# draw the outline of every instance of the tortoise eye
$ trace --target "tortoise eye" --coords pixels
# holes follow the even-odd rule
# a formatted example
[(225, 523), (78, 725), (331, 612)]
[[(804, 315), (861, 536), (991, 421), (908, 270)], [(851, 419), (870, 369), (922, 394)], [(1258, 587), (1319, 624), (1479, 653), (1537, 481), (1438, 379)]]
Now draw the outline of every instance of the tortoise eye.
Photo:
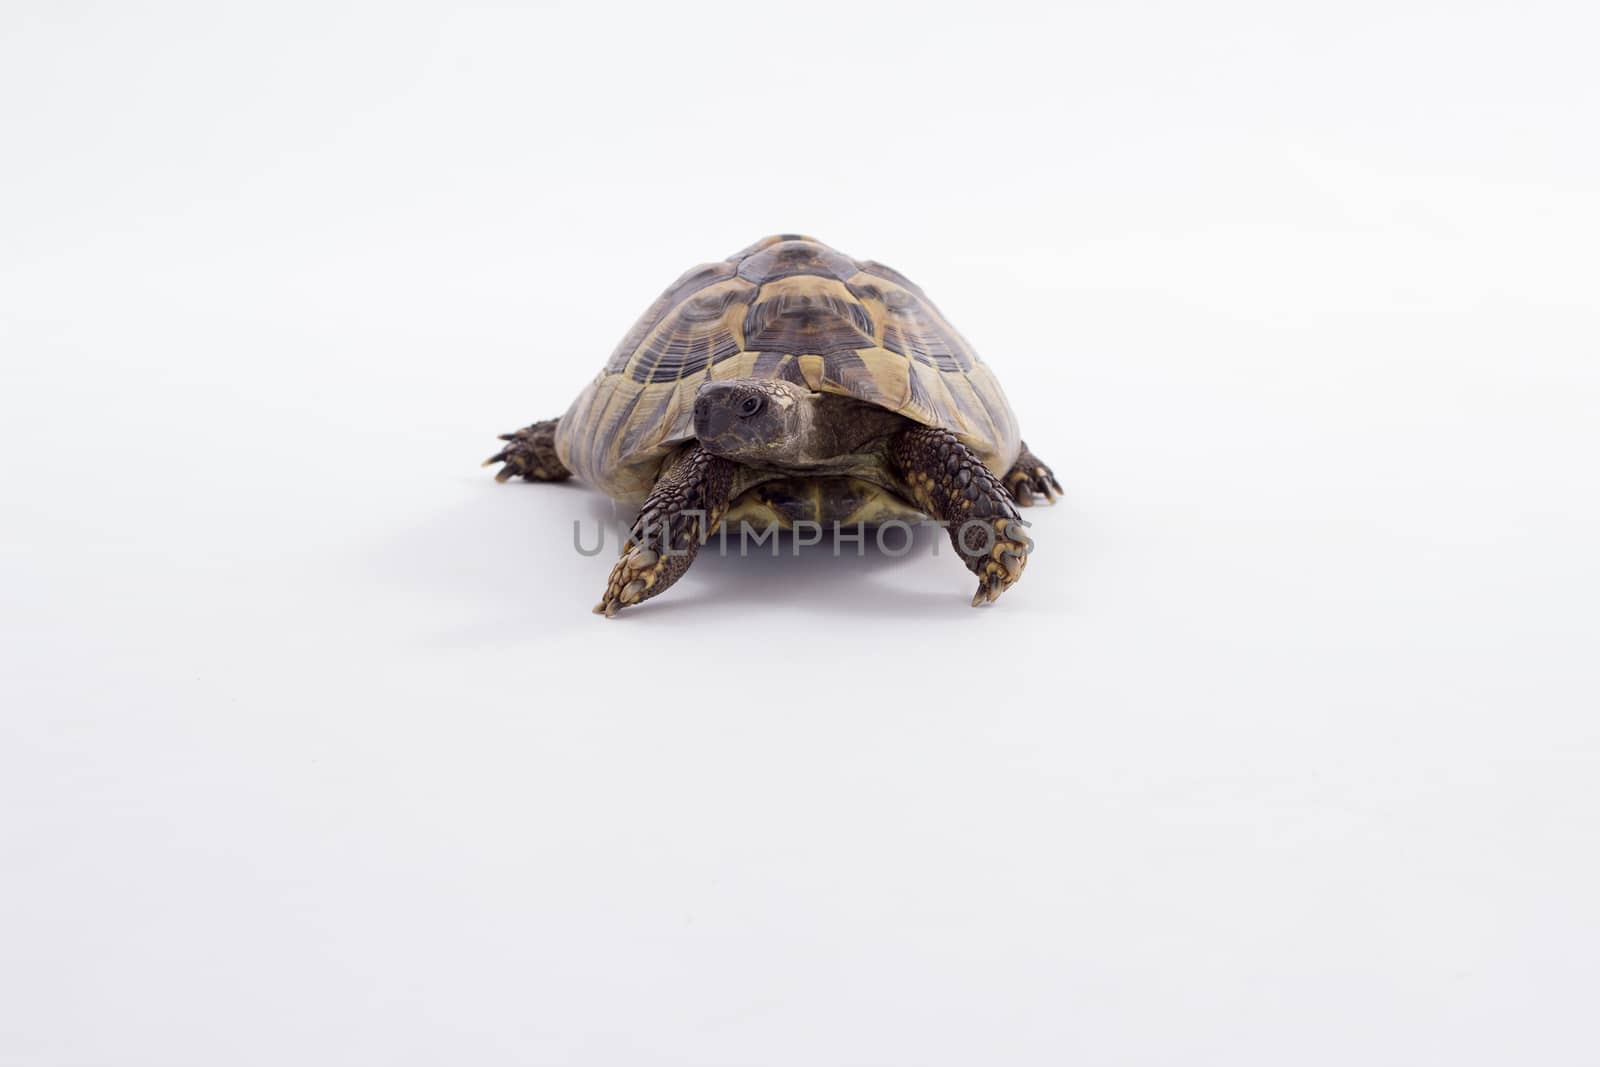
[(753, 395), (744, 400), (738, 410), (739, 417), (749, 417), (754, 415), (761, 410), (764, 402), (763, 397), (759, 395)]

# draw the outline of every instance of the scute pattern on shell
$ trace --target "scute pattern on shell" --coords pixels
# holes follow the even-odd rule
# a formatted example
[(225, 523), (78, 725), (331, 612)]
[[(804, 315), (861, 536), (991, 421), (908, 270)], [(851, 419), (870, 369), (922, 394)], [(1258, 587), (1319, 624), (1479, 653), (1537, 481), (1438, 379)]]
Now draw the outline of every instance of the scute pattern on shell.
[(998, 475), (1008, 470), (1020, 450), (1016, 422), (1004, 394), (990, 370), (915, 284), (894, 270), (872, 261), (859, 262), (808, 236), (785, 234), (763, 239), (722, 262), (699, 265), (684, 273), (650, 306), (616, 348), (599, 376), (585, 389), (559, 423), (555, 447), (563, 463), (582, 478), (620, 500), (638, 500), (648, 492), (664, 458), (692, 433), (692, 405), (696, 390), (703, 381), (742, 377), (783, 378), (817, 391), (850, 396), (896, 412), (919, 424), (951, 430)]

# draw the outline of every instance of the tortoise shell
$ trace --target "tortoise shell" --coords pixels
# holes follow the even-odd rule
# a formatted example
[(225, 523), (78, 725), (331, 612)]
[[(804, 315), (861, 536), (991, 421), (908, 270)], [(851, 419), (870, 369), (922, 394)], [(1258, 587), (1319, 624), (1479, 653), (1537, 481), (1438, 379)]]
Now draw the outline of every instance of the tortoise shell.
[(817, 392), (846, 395), (897, 413), (915, 422), (952, 430), (999, 476), (1015, 462), (1020, 446), (1015, 417), (995, 376), (914, 283), (881, 263), (857, 261), (808, 236), (786, 234), (766, 238), (721, 262), (700, 265), (686, 272), (656, 300), (621, 341), (602, 372), (583, 391), (557, 426), (555, 445), (559, 458), (573, 473), (618, 499), (635, 500), (647, 494), (666, 455), (693, 435), (692, 410), (696, 389), (707, 380), (753, 377), (789, 379)]

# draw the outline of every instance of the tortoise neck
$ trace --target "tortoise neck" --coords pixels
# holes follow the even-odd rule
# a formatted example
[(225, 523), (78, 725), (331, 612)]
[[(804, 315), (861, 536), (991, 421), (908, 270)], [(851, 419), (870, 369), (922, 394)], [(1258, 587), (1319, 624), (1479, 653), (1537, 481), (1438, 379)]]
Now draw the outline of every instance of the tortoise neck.
[(887, 437), (908, 424), (903, 417), (879, 407), (848, 397), (833, 394), (811, 393), (802, 403), (792, 462), (798, 467), (825, 466), (876, 450)]

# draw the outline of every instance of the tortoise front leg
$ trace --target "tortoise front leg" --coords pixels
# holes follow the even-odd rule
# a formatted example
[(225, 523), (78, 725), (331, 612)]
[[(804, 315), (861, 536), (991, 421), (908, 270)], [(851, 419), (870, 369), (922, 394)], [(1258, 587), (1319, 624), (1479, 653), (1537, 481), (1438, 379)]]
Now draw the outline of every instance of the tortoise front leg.
[(664, 591), (684, 574), (694, 559), (702, 542), (720, 523), (727, 509), (737, 463), (711, 454), (694, 443), (669, 461), (642, 507), (620, 557), (610, 575), (604, 595), (593, 611), (612, 617), (623, 607), (639, 603)]
[(1019, 579), (1033, 546), (1012, 498), (1002, 484), (955, 435), (941, 428), (919, 427), (898, 432), (889, 443), (889, 460), (898, 475), (907, 483), (913, 502), (931, 516), (946, 523), (952, 544), (969, 569), (981, 579), (971, 604), (978, 606), (994, 600)]

